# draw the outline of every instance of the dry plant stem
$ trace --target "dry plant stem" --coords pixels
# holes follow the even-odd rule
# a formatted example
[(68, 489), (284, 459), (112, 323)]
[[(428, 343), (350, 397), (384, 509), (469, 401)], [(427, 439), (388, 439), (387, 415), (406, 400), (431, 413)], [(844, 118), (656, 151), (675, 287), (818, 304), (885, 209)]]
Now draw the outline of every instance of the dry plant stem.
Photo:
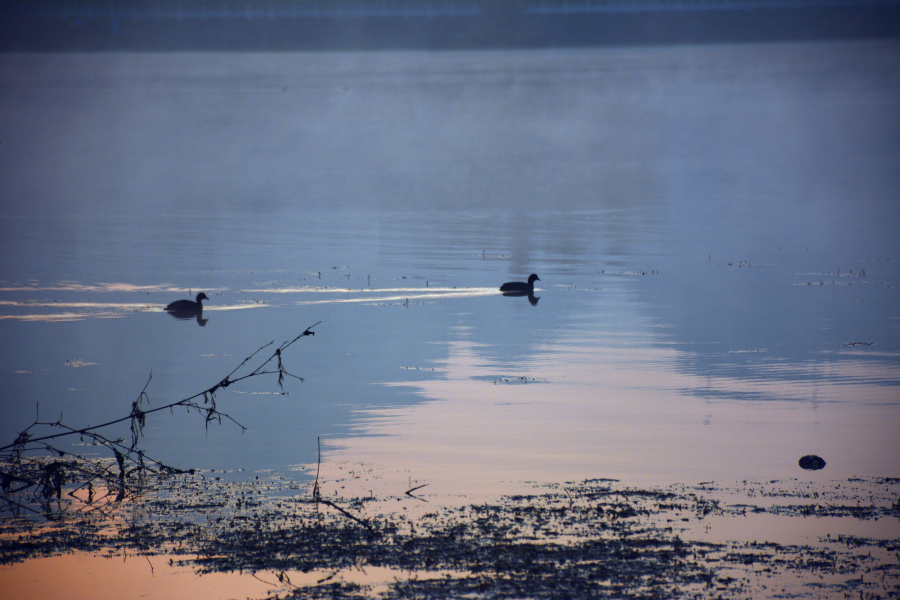
[[(131, 488), (135, 475), (185, 472), (147, 457), (138, 446), (148, 414), (180, 407), (205, 414), (205, 426), (213, 419), (221, 423), (223, 417), (238, 425), (243, 431), (247, 429), (229, 415), (217, 410), (215, 394), (219, 389), (252, 377), (277, 373), (279, 386), (283, 384), (284, 376), (302, 379), (286, 371), (282, 361), (283, 352), (301, 338), (315, 334), (313, 329), (320, 321), (306, 329), (293, 339), (283, 343), (257, 367), (249, 373), (235, 377), (238, 372), (263, 350), (275, 342), (270, 342), (256, 350), (214, 386), (184, 399), (151, 409), (145, 410), (142, 406), (150, 401), (147, 390), (152, 379), (152, 371), (127, 416), (100, 424), (76, 429), (62, 422), (62, 417), (56, 422), (41, 422), (37, 414), (35, 421), (19, 434), (13, 443), (0, 447), (0, 461), (5, 465), (0, 471), (0, 499), (6, 506), (41, 514), (12, 496), (31, 495), (29, 502), (39, 504), (47, 518), (54, 518), (52, 514), (62, 511), (61, 504), (54, 509), (50, 503), (51, 499), (62, 500), (63, 486), (70, 490), (72, 482), (77, 485), (67, 495), (88, 485), (90, 490), (88, 504), (95, 502), (92, 484), (94, 480), (105, 480), (110, 491), (102, 499), (114, 493), (116, 502), (136, 493)], [(55, 448), (49, 441), (76, 435), (110, 451), (116, 461), (108, 464)], [(131, 422), (131, 437), (130, 444), (121, 439), (111, 439), (99, 432), (103, 429), (127, 421)], [(31, 430), (37, 427), (55, 428), (61, 432), (34, 438)], [(24, 452), (39, 452), (50, 456), (34, 458), (24, 456)], [(274, 359), (276, 367), (268, 367)]]
[(314, 499), (318, 500), (320, 494), (319, 481), (319, 476), (321, 464), (321, 450), (320, 437), (317, 437), (318, 458), (316, 478), (313, 490)]
[[(178, 401), (163, 406), (139, 412), (145, 415), (179, 406), (204, 410), (202, 406), (192, 402), (196, 399), (214, 394), (217, 390), (251, 377), (279, 372), (283, 372), (302, 381), (303, 379), (283, 371), (270, 371), (264, 370), (265, 365), (278, 356), (279, 364), (281, 352), (301, 338), (310, 335), (314, 335), (312, 328), (321, 323), (321, 321), (309, 327), (302, 333), (292, 340), (283, 344), (261, 365), (251, 373), (232, 380), (229, 378), (262, 350), (271, 345), (274, 341), (261, 347), (248, 357), (236, 368), (217, 384), (208, 389)], [(132, 413), (127, 416), (98, 425), (79, 429), (73, 429), (58, 422), (54, 423), (35, 423), (28, 427), (25, 431), (38, 424), (66, 427), (69, 431), (33, 439), (29, 437), (25, 441), (29, 444), (67, 436), (87, 434), (135, 418), (134, 406), (139, 404), (141, 399), (147, 397), (146, 390), (152, 378), (152, 372), (133, 407)], [(14, 448), (21, 443), (17, 440), (16, 442), (0, 447), (0, 452)], [(246, 429), (225, 413), (215, 412), (220, 415), (227, 417), (242, 428)]]
[(331, 501), (318, 497), (315, 502), (320, 502), (329, 506), (337, 510), (345, 516), (354, 521), (365, 527), (371, 531), (375, 531), (373, 527), (367, 522), (351, 514)]
[(422, 484), (411, 488), (404, 493), (408, 495), (412, 496), (412, 492), (413, 492), (426, 486), (430, 484)]
[(320, 437), (317, 437), (318, 458), (316, 478), (313, 489), (313, 502), (317, 505), (321, 502), (337, 510), (342, 514), (352, 520), (362, 525), (371, 531), (374, 531), (373, 527), (367, 522), (356, 517), (334, 503), (321, 497), (321, 490), (319, 484), (319, 475), (321, 464), (321, 448)]

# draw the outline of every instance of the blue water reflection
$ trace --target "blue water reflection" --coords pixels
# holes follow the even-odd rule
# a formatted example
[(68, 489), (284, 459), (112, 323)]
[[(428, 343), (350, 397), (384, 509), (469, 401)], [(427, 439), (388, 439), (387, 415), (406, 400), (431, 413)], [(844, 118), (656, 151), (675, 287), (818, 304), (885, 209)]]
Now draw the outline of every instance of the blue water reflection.
[[(221, 391), (218, 406), (248, 428), (203, 426), (202, 416), (175, 413), (147, 420), (146, 452), (182, 467), (254, 470), (313, 464), (320, 435), (329, 456), (377, 462), (400, 470), (432, 456), (422, 471), (476, 480), (607, 476), (664, 481), (721, 477), (794, 476), (801, 455), (823, 455), (831, 475), (898, 475), (900, 400), (899, 236), (898, 47), (890, 42), (697, 48), (424, 54), (4, 56), (2, 62), (3, 197), (0, 301), (1, 435), (8, 440), (38, 417), (81, 427), (124, 414), (147, 380), (152, 406), (169, 403), (211, 387), (261, 345), (291, 339), (317, 321), (316, 336), (299, 341), (283, 359), (305, 382), (253, 379)], [(202, 292), (209, 296), (202, 313), (185, 322), (165, 314), (166, 303)], [(541, 280), (532, 297), (504, 298), (498, 286), (539, 272)]]

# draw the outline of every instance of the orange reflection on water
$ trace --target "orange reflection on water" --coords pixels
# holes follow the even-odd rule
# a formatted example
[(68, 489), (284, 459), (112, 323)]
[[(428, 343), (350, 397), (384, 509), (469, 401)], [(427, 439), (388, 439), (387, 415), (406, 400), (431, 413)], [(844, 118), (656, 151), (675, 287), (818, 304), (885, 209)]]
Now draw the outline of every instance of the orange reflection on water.
[[(199, 576), (190, 566), (179, 565), (178, 561), (189, 557), (161, 555), (153, 556), (112, 554), (102, 555), (78, 552), (71, 554), (29, 560), (0, 568), (0, 596), (3, 600), (39, 598), (43, 600), (119, 600), (131, 598), (170, 600), (185, 600), (227, 598), (267, 598), (290, 592), (293, 586), (312, 586), (327, 582), (344, 582), (367, 586), (374, 597), (387, 589), (387, 585), (407, 572), (387, 567), (346, 568), (338, 571), (317, 569), (306, 572), (294, 571), (281, 572), (288, 578), (290, 585), (280, 584), (276, 573), (266, 571), (255, 573), (207, 573)], [(455, 574), (450, 571), (423, 571), (416, 574), (419, 579), (443, 578)]]
[(97, 555), (82, 553), (64, 555), (30, 560), (8, 566), (0, 567), (1, 597), (5, 599), (17, 599), (40, 598), (44, 600), (119, 600), (125, 598), (172, 600), (190, 600), (198, 598), (233, 598), (264, 597), (275, 591), (281, 591), (278, 586), (267, 583), (248, 574), (220, 573), (198, 576), (191, 568), (169, 563), (170, 557), (177, 561), (180, 557), (125, 555)]
[[(561, 482), (595, 478), (615, 478), (627, 484), (656, 486), (679, 482), (755, 480), (790, 477), (824, 480), (860, 476), (900, 476), (899, 410), (895, 386), (882, 384), (899, 378), (898, 367), (860, 362), (814, 367), (834, 371), (834, 377), (802, 380), (779, 378), (775, 368), (763, 379), (695, 375), (679, 368), (679, 351), (665, 348), (549, 346), (529, 360), (521, 372), (513, 373), (491, 361), (490, 347), (455, 341), (435, 380), (384, 383), (406, 389), (429, 400), (409, 406), (364, 411), (356, 427), (365, 436), (329, 441), (327, 456), (336, 461), (364, 460), (394, 473), (392, 487), (401, 488), (411, 478), (430, 485), (427, 491), (437, 494), (491, 494), (512, 491), (520, 481)], [(810, 452), (823, 456), (829, 464), (824, 471), (811, 473), (798, 469), (797, 460)], [(743, 392), (774, 400), (733, 400)], [(514, 375), (537, 379), (528, 383), (513, 383)], [(842, 382), (848, 371), (855, 373), (854, 384)]]

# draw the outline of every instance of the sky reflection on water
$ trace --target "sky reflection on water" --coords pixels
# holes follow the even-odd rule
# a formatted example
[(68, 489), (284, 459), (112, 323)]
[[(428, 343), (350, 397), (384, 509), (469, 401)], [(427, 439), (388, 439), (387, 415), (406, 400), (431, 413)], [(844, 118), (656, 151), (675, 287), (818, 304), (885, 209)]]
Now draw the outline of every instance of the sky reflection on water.
[[(898, 45), (882, 42), (655, 49), (347, 55), (3, 56), (0, 75), (9, 93), (0, 98), (3, 210), (0, 296), (1, 434), (10, 440), (39, 415), (80, 426), (125, 413), (152, 371), (150, 400), (159, 406), (208, 388), (262, 344), (290, 339), (317, 321), (316, 336), (299, 342), (284, 359), (306, 382), (253, 381), (224, 392), (219, 404), (249, 430), (226, 426), (202, 430), (202, 420), (179, 414), (149, 420), (144, 441), (148, 454), (186, 468), (278, 470), (314, 465), (320, 435), (327, 461), (361, 461), (449, 492), (498, 491), (501, 482), (609, 477), (646, 483), (750, 478), (900, 476), (900, 359), (900, 255)], [(161, 314), (168, 301), (205, 291), (204, 327)], [(540, 275), (540, 304), (499, 295), (501, 282)], [(812, 452), (828, 460), (822, 475), (799, 471), (796, 460)], [(63, 79), (35, 78), (34, 65)]]
[[(517, 481), (577, 481), (593, 472), (642, 485), (663, 481), (689, 482), (804, 477), (794, 459), (812, 451), (834, 458), (828, 465), (828, 478), (871, 475), (891, 466), (896, 445), (896, 425), (899, 414), (894, 389), (898, 369), (877, 368), (874, 374), (864, 365), (841, 365), (854, 372), (857, 381), (847, 384), (822, 383), (815, 375), (804, 381), (791, 382), (770, 374), (755, 380), (719, 374), (706, 377), (678, 371), (679, 352), (672, 349), (588, 346), (569, 343), (541, 348), (535, 356), (511, 370), (491, 357), (501, 351), (488, 344), (450, 343), (450, 357), (437, 366), (442, 376), (414, 383), (388, 384), (410, 390), (433, 401), (402, 407), (371, 410), (361, 429), (378, 437), (334, 440), (333, 445), (347, 462), (364, 455), (366, 463), (401, 465), (415, 478), (431, 483), (433, 493), (475, 493), (479, 490), (499, 491)], [(860, 443), (859, 432), (865, 432), (866, 443)]]

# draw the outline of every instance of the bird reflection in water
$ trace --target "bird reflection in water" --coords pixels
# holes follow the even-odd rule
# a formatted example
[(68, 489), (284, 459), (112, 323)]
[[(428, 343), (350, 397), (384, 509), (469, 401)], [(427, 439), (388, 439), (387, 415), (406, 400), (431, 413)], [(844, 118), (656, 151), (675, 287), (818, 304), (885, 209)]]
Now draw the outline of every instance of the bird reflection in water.
[(203, 308), (202, 301), (210, 299), (202, 292), (196, 296), (196, 301), (186, 300), (179, 300), (171, 303), (165, 307), (166, 312), (175, 318), (181, 320), (185, 320), (196, 319), (199, 326), (205, 326), (208, 320), (203, 318)]
[(527, 282), (508, 282), (503, 284), (500, 288), (500, 290), (504, 296), (523, 297), (527, 297), (532, 306), (536, 306), (541, 297), (534, 296), (534, 281), (541, 281), (536, 274), (531, 274)]

